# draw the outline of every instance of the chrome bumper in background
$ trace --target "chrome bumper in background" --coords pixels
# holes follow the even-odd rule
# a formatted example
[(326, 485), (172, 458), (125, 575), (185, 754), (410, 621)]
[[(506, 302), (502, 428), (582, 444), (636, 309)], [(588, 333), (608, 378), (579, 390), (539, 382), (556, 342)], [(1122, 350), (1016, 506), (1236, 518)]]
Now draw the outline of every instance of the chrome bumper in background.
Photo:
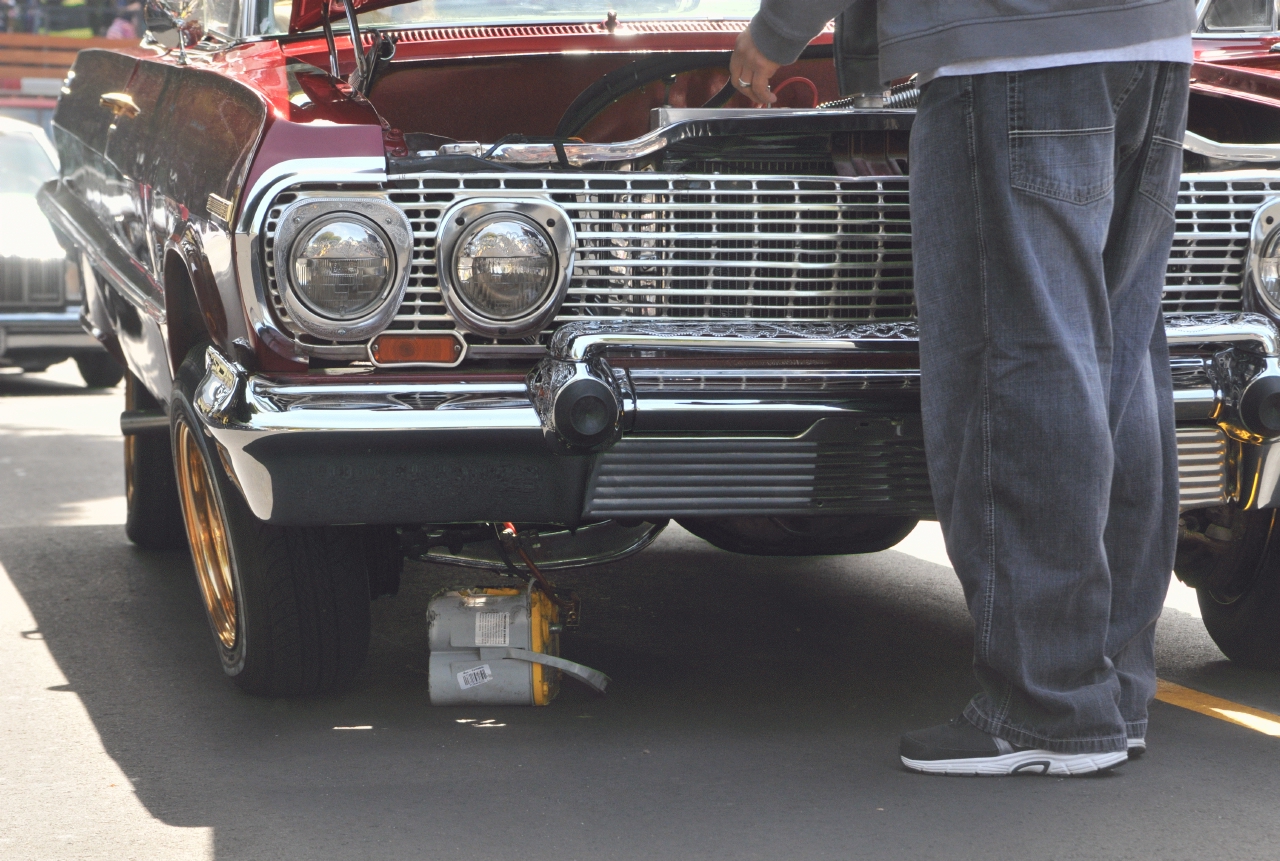
[[(933, 516), (919, 420), (916, 330), (912, 324), (794, 325), (715, 323), (675, 324), (571, 323), (557, 331), (547, 357), (520, 383), (383, 383), (370, 376), (281, 381), (250, 375), (212, 348), (195, 404), (232, 474), (258, 517), (280, 523), (436, 523), (510, 520), (575, 524), (584, 520), (681, 516), (879, 514)], [(1272, 456), (1280, 419), (1280, 335), (1262, 316), (1234, 314), (1170, 318), (1166, 329), (1172, 349), (1183, 509), (1236, 501), (1257, 509), (1280, 505), (1280, 456)]]
[(82, 329), (79, 307), (64, 311), (0, 313), (0, 356), (21, 351), (78, 351), (102, 349), (98, 341)]

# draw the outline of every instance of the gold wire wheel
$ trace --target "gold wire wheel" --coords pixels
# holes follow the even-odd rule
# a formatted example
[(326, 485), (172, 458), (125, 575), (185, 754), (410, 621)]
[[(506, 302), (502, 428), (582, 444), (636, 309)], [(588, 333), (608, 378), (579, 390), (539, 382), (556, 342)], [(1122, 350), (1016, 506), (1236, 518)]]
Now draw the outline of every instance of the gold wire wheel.
[(135, 492), (134, 487), (134, 464), (136, 457), (136, 438), (133, 434), (124, 436), (124, 461), (126, 484), (126, 500), (128, 506), (132, 506)]
[(200, 589), (215, 632), (224, 647), (231, 650), (236, 645), (237, 609), (230, 549), (225, 522), (212, 483), (212, 477), (191, 428), (186, 421), (177, 421), (177, 477), (184, 518)]
[[(134, 465), (136, 457), (136, 436), (131, 434), (124, 436), (124, 460), (126, 484), (126, 500), (128, 506), (132, 506), (134, 495)], [(125, 410), (133, 410), (137, 408), (137, 398), (135, 388), (135, 379), (132, 374), (127, 373), (125, 383)]]

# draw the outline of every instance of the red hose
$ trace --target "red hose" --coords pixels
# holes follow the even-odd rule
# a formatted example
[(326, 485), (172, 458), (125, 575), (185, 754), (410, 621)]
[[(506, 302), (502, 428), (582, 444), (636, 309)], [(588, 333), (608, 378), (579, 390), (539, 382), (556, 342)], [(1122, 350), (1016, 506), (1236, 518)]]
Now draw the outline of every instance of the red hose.
[(816, 108), (820, 100), (818, 88), (810, 79), (800, 76), (795, 76), (785, 80), (772, 89), (775, 95), (786, 87), (794, 83), (800, 83), (805, 85), (809, 88), (812, 98), (812, 102), (808, 107)]

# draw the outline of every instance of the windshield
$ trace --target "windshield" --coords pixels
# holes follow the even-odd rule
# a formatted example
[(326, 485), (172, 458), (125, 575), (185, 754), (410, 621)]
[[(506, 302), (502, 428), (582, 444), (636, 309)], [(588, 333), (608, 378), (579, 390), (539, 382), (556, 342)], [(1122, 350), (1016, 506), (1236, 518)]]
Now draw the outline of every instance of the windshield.
[[(620, 21), (675, 19), (750, 19), (759, 8), (759, 0), (603, 0), (475, 0), (415, 0), (402, 5), (361, 13), (358, 19), (361, 25), (409, 25), (454, 26), (497, 24), (527, 24), (604, 21), (610, 11), (615, 11)], [(288, 0), (274, 2), (273, 21), (262, 21), (276, 33), (287, 32), (291, 5)]]
[(0, 194), (35, 194), (43, 183), (55, 177), (57, 172), (46, 152), (30, 134), (0, 134)]
[(1276, 0), (1216, 0), (1210, 3), (1201, 20), (1200, 33), (1228, 32), (1272, 32), (1275, 28)]

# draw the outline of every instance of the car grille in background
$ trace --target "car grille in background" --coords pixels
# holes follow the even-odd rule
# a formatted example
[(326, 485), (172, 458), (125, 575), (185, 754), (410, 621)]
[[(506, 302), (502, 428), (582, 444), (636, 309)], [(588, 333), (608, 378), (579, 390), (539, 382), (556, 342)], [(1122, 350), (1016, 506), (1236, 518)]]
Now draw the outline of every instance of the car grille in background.
[(1178, 194), (1176, 231), (1167, 271), (1163, 305), (1166, 313), (1188, 313), (1241, 310), (1241, 287), (1251, 221), (1254, 213), (1266, 198), (1280, 191), (1280, 183), (1261, 175), (1223, 179), (1219, 174), (1184, 175)]
[(1226, 478), (1227, 440), (1225, 435), (1219, 428), (1184, 428), (1177, 431), (1180, 508), (1184, 510), (1195, 508), (1211, 507), (1224, 504), (1227, 498)]
[[(892, 321), (914, 318), (907, 179), (665, 175), (647, 172), (573, 175), (544, 173), (487, 175), (426, 174), (389, 180), (385, 188), (411, 221), (414, 233), (413, 266), (404, 302), (391, 327), (402, 331), (453, 328), (440, 296), (434, 245), (441, 214), (462, 198), (550, 198), (565, 208), (575, 224), (578, 240), (574, 277), (557, 323), (583, 319), (698, 320)], [(1231, 311), (1241, 309), (1241, 282), (1251, 216), (1266, 196), (1280, 191), (1280, 183), (1261, 175), (1184, 175), (1178, 198), (1176, 234), (1166, 276), (1164, 311), (1171, 313)], [(288, 323), (276, 286), (271, 247), (282, 209), (297, 196), (292, 192), (278, 196), (265, 224), (265, 258), (275, 312)]]
[(64, 304), (66, 265), (64, 259), (44, 260), (10, 257), (0, 257), (0, 309), (8, 311), (21, 310), (62, 308)]
[(871, 513), (933, 517), (933, 504), (921, 439), (873, 433), (843, 441), (810, 441), (806, 439), (667, 439), (625, 438), (600, 455), (589, 478), (583, 516), (600, 517), (782, 515)]

